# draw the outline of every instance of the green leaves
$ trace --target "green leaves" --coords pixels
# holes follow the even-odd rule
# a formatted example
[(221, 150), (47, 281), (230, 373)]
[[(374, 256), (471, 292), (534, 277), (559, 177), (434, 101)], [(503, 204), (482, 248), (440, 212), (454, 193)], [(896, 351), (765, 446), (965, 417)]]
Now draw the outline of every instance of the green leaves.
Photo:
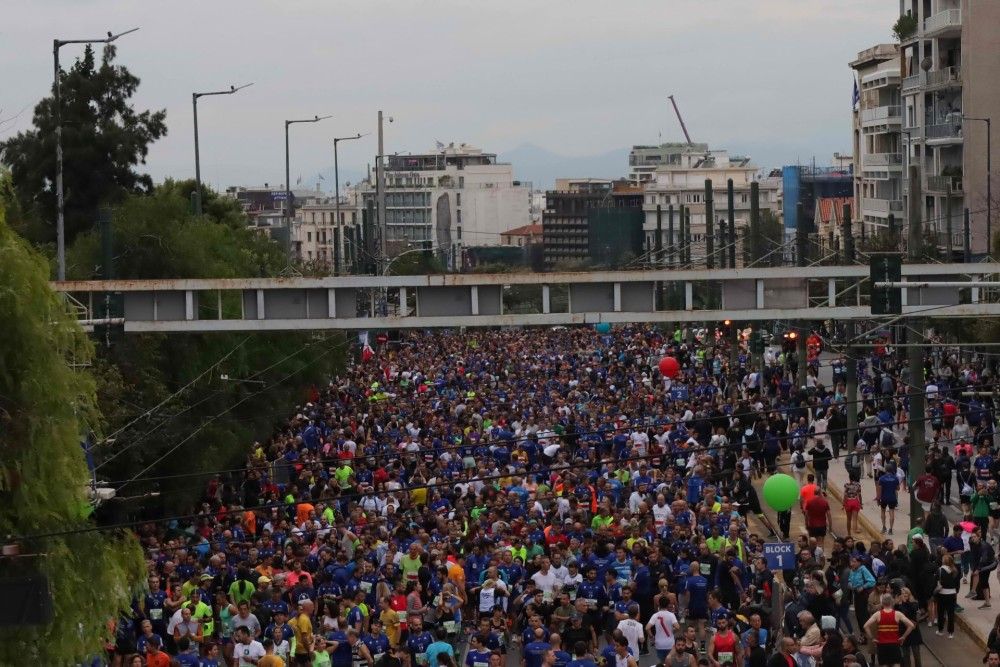
[[(64, 158), (65, 224), (67, 243), (94, 225), (98, 207), (120, 201), (125, 194), (152, 191), (152, 181), (148, 175), (138, 173), (134, 167), (145, 163), (149, 145), (166, 134), (165, 111), (136, 111), (130, 101), (140, 81), (124, 67), (114, 64), (115, 48), (109, 44), (103, 51), (100, 64), (96, 62), (92, 48), (88, 46), (84, 54), (61, 78), (62, 142)], [(46, 97), (34, 109), (34, 129), (22, 132), (0, 144), (0, 158), (10, 167), (17, 197), (24, 216), (10, 221), (35, 243), (52, 242), (55, 238), (56, 199), (55, 186), (56, 162), (56, 109), (53, 97)]]
[[(48, 263), (7, 227), (0, 211), (0, 321), (6, 322), (0, 348), (0, 398), (4, 418), (0, 436), (0, 534), (20, 535), (88, 528), (91, 524), (82, 518), (80, 508), (86, 501), (87, 470), (80, 439), (97, 420), (94, 378), (87, 371), (74, 369), (68, 361), (86, 362), (94, 350), (59, 296), (48, 288)], [(90, 654), (98, 653), (105, 622), (127, 608), (133, 593), (144, 583), (144, 564), (141, 551), (133, 538), (84, 533), (75, 535), (40, 539), (21, 544), (24, 553), (41, 554), (34, 558), (0, 560), (0, 576), (19, 577), (37, 570), (47, 576), (54, 602), (54, 617), (50, 626), (0, 630), (0, 664), (18, 664), (30, 656), (33, 664), (73, 664)]]

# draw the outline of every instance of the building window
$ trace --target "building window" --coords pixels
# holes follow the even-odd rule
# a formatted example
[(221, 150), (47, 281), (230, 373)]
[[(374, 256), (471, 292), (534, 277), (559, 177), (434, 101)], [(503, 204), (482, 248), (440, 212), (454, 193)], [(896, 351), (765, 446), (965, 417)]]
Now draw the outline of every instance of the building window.
[(459, 182), (459, 189), (464, 188), (464, 176), (459, 176), (458, 180)]
[(457, 209), (459, 210), (456, 210), (456, 219), (459, 226), (462, 222), (462, 213), (461, 209)]
[(459, 192), (460, 193), (456, 193), (456, 204), (457, 206), (461, 206), (461, 193)]
[(457, 229), (457, 240), (462, 240), (462, 230), (461, 226), (459, 226), (455, 229)]
[(312, 240), (312, 234), (311, 232), (307, 232), (307, 242), (311, 242)]
[(748, 202), (748, 195), (746, 194), (741, 194), (741, 203), (745, 203), (744, 204)]

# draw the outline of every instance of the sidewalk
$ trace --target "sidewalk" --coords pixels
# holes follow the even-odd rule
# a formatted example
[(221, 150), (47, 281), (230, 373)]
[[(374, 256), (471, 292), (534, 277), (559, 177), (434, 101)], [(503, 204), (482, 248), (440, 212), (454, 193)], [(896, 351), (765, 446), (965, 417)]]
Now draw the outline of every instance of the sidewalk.
[[(872, 500), (875, 496), (875, 481), (865, 476), (861, 482), (863, 490), (863, 508), (858, 517), (860, 526), (857, 537), (868, 541), (890, 539), (897, 545), (906, 540), (910, 527), (910, 494), (901, 489), (899, 493), (899, 505), (896, 510), (895, 525), (892, 533), (881, 534), (882, 523), (880, 507)], [(964, 584), (959, 594), (959, 604), (965, 609), (956, 616), (957, 625), (970, 636), (980, 647), (985, 648), (987, 637), (1000, 610), (1000, 603), (989, 609), (977, 609), (979, 603), (964, 598), (969, 586)], [(834, 524), (833, 530), (838, 535), (846, 534), (846, 517), (842, 505), (842, 490), (849, 477), (841, 459), (831, 463), (828, 476), (828, 492)], [(950, 506), (944, 510), (950, 526), (961, 519), (960, 510), (955, 506)], [(926, 642), (928, 633), (924, 632)]]

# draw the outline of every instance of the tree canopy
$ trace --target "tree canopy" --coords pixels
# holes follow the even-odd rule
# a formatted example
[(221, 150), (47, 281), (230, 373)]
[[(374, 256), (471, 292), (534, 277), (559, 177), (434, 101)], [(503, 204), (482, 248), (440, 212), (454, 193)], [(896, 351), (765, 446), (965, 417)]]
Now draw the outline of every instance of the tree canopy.
[[(87, 503), (88, 471), (81, 443), (82, 437), (99, 424), (94, 376), (85, 368), (94, 353), (92, 344), (67, 310), (64, 300), (47, 286), (49, 270), (46, 260), (9, 229), (0, 210), (0, 321), (4, 322), (3, 344), (0, 348), (0, 534), (20, 536), (86, 529), (92, 525), (81, 510)], [(68, 665), (101, 651), (107, 623), (127, 608), (133, 595), (145, 582), (145, 565), (137, 541), (130, 536), (85, 532), (23, 541), (21, 550), (38, 556), (0, 560), (0, 577), (18, 578), (37, 571), (47, 577), (53, 602), (53, 620), (46, 626), (0, 629), (0, 664)]]
[[(284, 332), (255, 334), (130, 334), (116, 339), (109, 349), (101, 344), (95, 366), (99, 404), (109, 432), (140, 418), (112, 442), (99, 445), (94, 455), (103, 479), (126, 480), (152, 465), (144, 477), (192, 472), (194, 462), (198, 471), (232, 468), (242, 462), (248, 443), (266, 437), (294, 406), (308, 400), (304, 388), (325, 381), (343, 365), (345, 340), (341, 333)], [(116, 276), (122, 279), (275, 277), (289, 267), (283, 247), (246, 227), (243, 213), (235, 202), (212, 195), (204, 203), (204, 216), (191, 214), (188, 196), (193, 182), (167, 182), (148, 195), (126, 197), (112, 216), (112, 248)], [(156, 516), (167, 510), (185, 510), (192, 487), (198, 488), (210, 480), (207, 476), (153, 483), (137, 480), (126, 487), (126, 494), (160, 491), (158, 499), (116, 508), (127, 513), (108, 517), (103, 509), (101, 518), (117, 521)], [(102, 253), (99, 230), (84, 232), (67, 251), (67, 274), (71, 278), (91, 278), (101, 274)], [(218, 317), (219, 298), (215, 291), (198, 293), (202, 317)], [(240, 314), (240, 293), (222, 293), (223, 318)], [(169, 400), (156, 414), (144, 417), (145, 407)]]
[[(113, 44), (105, 47), (98, 63), (93, 48), (88, 45), (83, 55), (60, 78), (66, 238), (68, 244), (80, 233), (92, 227), (99, 207), (120, 201), (126, 194), (152, 191), (152, 181), (148, 175), (139, 173), (135, 168), (145, 162), (150, 144), (166, 134), (165, 111), (137, 111), (130, 101), (141, 82), (128, 69), (114, 62), (116, 52)], [(50, 95), (39, 102), (34, 109), (33, 129), (21, 132), (0, 144), (0, 159), (11, 168), (14, 188), (24, 217), (10, 220), (20, 233), (36, 243), (51, 243), (55, 238), (56, 200), (56, 111), (54, 97)]]

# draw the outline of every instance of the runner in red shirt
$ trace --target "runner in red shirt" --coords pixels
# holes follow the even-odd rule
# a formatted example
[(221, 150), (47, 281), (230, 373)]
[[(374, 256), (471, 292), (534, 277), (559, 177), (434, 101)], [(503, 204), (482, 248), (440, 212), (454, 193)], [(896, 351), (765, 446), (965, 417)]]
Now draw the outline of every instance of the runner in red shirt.
[(818, 539), (824, 539), (832, 522), (831, 509), (823, 491), (820, 491), (806, 503), (805, 510), (805, 520), (807, 531), (810, 537), (814, 537)]

